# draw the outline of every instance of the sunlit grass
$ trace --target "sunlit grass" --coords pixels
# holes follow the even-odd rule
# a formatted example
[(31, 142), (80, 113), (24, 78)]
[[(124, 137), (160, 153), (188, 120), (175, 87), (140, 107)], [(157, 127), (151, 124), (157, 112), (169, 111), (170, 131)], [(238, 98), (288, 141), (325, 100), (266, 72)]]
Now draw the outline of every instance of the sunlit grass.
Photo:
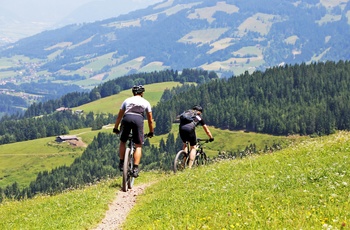
[(108, 207), (108, 203), (115, 195), (118, 190), (118, 188), (110, 182), (96, 185), (82, 189), (68, 192), (55, 196), (38, 196), (33, 199), (16, 202), (5, 202), (4, 204), (0, 204), (0, 229), (8, 230), (13, 229), (88, 229), (92, 226), (97, 224), (98, 219), (102, 219)]
[[(72, 108), (74, 110), (84, 110), (85, 113), (93, 112), (96, 114), (100, 114), (102, 113), (107, 114), (109, 113), (114, 114), (118, 114), (120, 106), (125, 99), (132, 96), (131, 88), (130, 90), (125, 90), (115, 95), (109, 96), (93, 102), (89, 103), (83, 105), (78, 107)], [(149, 85), (145, 85), (146, 90), (144, 94), (144, 98), (148, 100), (153, 107), (159, 102), (162, 95), (165, 89), (170, 89), (181, 84), (177, 82), (163, 82), (161, 83), (157, 83)]]
[[(117, 192), (121, 191), (121, 176), (101, 183), (83, 188), (66, 192), (55, 196), (46, 196), (40, 195), (33, 199), (18, 201), (6, 201), (0, 204), (0, 229), (4, 230), (23, 229), (61, 229), (65, 230), (70, 229), (91, 229), (97, 226), (104, 217), (110, 203), (115, 197)], [(135, 182), (135, 187), (141, 183), (154, 183), (165, 176), (162, 174), (151, 172), (143, 172)]]
[(132, 211), (125, 224), (125, 229), (134, 229), (142, 227), (144, 229), (286, 229), (341, 229), (348, 224), (350, 216), (350, 201), (349, 190), (350, 180), (349, 171), (350, 133), (341, 132), (335, 135), (309, 140), (295, 146), (276, 153), (250, 157), (242, 160), (226, 161), (177, 174), (173, 177), (169, 177), (147, 190), (146, 194), (140, 197), (138, 204)]
[(2, 188), (15, 182), (17, 182), (21, 187), (28, 186), (30, 182), (34, 180), (39, 172), (45, 171), (49, 171), (54, 168), (65, 165), (69, 165), (73, 163), (74, 159), (82, 154), (84, 148), (73, 147), (66, 143), (59, 144), (55, 142), (55, 137), (49, 137), (33, 140), (14, 143), (4, 145), (0, 145), (0, 187)]
[[(228, 160), (175, 174), (165, 174), (154, 172), (142, 172), (135, 185), (142, 183), (149, 183), (153, 184), (137, 199), (136, 205), (129, 214), (123, 229), (309, 229), (347, 229), (350, 217), (350, 200), (349, 191), (350, 179), (349, 172), (350, 132), (339, 132), (334, 135), (306, 140), (274, 153), (258, 155), (237, 160)], [(0, 205), (0, 229), (93, 229), (102, 220), (110, 202), (114, 199), (115, 195), (120, 189), (121, 177), (92, 186), (51, 197), (45, 196), (40, 196), (32, 200), (26, 200), (18, 202), (8, 201)]]

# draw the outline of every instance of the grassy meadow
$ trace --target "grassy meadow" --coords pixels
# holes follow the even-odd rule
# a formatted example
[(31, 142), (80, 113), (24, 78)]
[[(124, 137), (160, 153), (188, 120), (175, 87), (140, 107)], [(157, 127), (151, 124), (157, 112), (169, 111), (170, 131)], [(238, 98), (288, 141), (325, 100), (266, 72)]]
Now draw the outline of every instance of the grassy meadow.
[[(348, 229), (350, 218), (350, 200), (349, 191), (350, 179), (349, 172), (350, 132), (339, 132), (333, 135), (305, 140), (275, 153), (257, 155), (240, 159), (223, 161), (175, 174), (162, 174), (154, 172), (143, 172), (135, 183), (144, 183), (155, 182), (138, 197), (136, 205), (130, 212), (122, 229), (221, 229)], [(116, 192), (120, 190), (121, 177), (95, 185), (55, 196), (39, 196), (35, 199), (16, 202), (10, 201), (0, 204), (0, 229), (93, 229), (101, 220)]]
[(241, 160), (224, 161), (208, 166), (186, 171), (166, 178), (150, 188), (138, 199), (138, 203), (128, 217), (123, 229), (133, 229), (141, 227), (145, 229), (348, 229), (350, 218), (350, 200), (349, 191), (350, 179), (349, 172), (350, 132), (340, 132), (334, 135), (307, 140), (275, 153), (245, 158)]
[[(102, 114), (102, 113), (106, 114), (110, 113), (113, 114), (117, 114), (121, 105), (124, 100), (132, 95), (131, 90), (124, 90), (117, 94), (107, 97), (101, 99), (78, 107), (72, 108), (74, 110), (84, 110), (84, 113), (94, 112), (96, 114)], [(150, 102), (151, 106), (155, 106), (160, 100), (163, 93), (165, 89), (170, 89), (181, 84), (177, 82), (164, 82), (162, 83), (157, 83), (149, 85), (145, 85), (145, 90), (144, 97)]]

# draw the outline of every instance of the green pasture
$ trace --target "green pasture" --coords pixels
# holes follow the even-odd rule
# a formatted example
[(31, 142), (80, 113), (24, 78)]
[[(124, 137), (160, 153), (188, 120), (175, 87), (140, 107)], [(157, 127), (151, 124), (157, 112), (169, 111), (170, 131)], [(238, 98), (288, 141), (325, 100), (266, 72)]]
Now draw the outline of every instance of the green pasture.
[(138, 71), (139, 72), (147, 72), (158, 71), (162, 71), (166, 69), (167, 69), (171, 68), (168, 66), (164, 66), (163, 63), (158, 62), (155, 62), (151, 63), (145, 66), (141, 67)]
[[(2, 188), (15, 182), (16, 182), (22, 187), (29, 185), (30, 182), (34, 180), (39, 172), (45, 171), (49, 171), (57, 167), (65, 165), (68, 166), (72, 164), (75, 158), (80, 157), (86, 147), (79, 147), (73, 146), (68, 143), (58, 143), (55, 141), (56, 137), (48, 137), (33, 140), (8, 144), (0, 145), (0, 187)], [(113, 125), (111, 125), (99, 130), (91, 130), (91, 128), (87, 128), (70, 131), (70, 135), (75, 135), (80, 138), (86, 145), (90, 144), (95, 136), (100, 132), (112, 132)]]
[[(143, 194), (138, 197), (136, 204), (131, 211), (123, 225), (123, 230), (134, 229), (292, 229), (348, 229), (350, 218), (350, 206), (349, 187), (350, 181), (349, 166), (350, 132), (339, 132), (329, 136), (304, 140), (277, 152), (252, 156), (241, 159), (220, 161), (209, 165), (185, 171), (175, 174), (163, 174), (155, 172), (143, 172), (137, 180), (135, 186), (146, 183), (150, 184)], [(80, 189), (53, 196), (39, 196), (34, 199), (19, 201), (6, 201), (0, 205), (0, 229), (94, 229), (103, 218), (111, 202), (120, 191), (121, 177), (114, 179)]]
[[(120, 106), (125, 99), (132, 96), (131, 90), (124, 90), (118, 94), (107, 97), (78, 107), (72, 108), (74, 110), (84, 110), (84, 113), (94, 112), (96, 114), (107, 114), (109, 113), (114, 114), (118, 114)], [(144, 94), (144, 98), (148, 100), (152, 106), (155, 106), (159, 101), (165, 89), (170, 89), (180, 84), (181, 83), (175, 82), (165, 82), (161, 83), (157, 83), (149, 85), (145, 85), (146, 90)]]
[(5, 79), (10, 77), (14, 77), (18, 74), (14, 71), (1, 71), (0, 74), (0, 79)]
[(92, 69), (93, 71), (102, 69), (105, 66), (110, 65), (114, 65), (116, 61), (117, 60), (112, 58), (113, 54), (114, 53), (107, 53), (107, 54), (100, 56), (91, 60), (90, 59), (90, 63), (84, 66), (84, 69)]
[(66, 143), (59, 144), (55, 142), (55, 137), (48, 137), (34, 140), (14, 143), (4, 145), (0, 145), (0, 187), (2, 188), (15, 182), (16, 182), (22, 187), (29, 185), (29, 183), (35, 179), (38, 173), (46, 170), (49, 171), (57, 167), (65, 165), (70, 165), (76, 157), (80, 156), (84, 148), (73, 147)]

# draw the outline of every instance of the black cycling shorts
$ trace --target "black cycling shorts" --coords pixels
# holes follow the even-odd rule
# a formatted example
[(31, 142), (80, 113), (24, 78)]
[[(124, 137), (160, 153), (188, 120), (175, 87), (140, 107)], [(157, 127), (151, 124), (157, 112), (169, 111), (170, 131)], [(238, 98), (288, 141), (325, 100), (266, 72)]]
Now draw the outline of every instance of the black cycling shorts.
[(123, 118), (121, 124), (121, 133), (120, 140), (123, 142), (127, 142), (130, 133), (132, 130), (133, 136), (133, 142), (136, 144), (141, 144), (143, 143), (144, 131), (144, 119), (142, 116), (133, 114), (125, 114)]
[(191, 147), (196, 145), (196, 138), (195, 125), (192, 123), (188, 123), (190, 124), (180, 125), (179, 127), (179, 131), (180, 137), (184, 143), (189, 142)]

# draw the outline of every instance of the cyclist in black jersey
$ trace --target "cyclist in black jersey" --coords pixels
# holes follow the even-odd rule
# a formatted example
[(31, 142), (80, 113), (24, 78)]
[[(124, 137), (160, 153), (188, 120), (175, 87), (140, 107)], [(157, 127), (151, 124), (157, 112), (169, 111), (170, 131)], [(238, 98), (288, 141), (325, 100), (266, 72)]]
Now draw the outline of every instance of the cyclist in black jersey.
[(201, 125), (208, 136), (210, 138), (209, 141), (214, 141), (214, 139), (208, 127), (203, 119), (201, 115), (202, 115), (203, 108), (199, 105), (195, 105), (192, 109), (196, 112), (196, 116), (194, 117), (193, 122), (188, 122), (190, 123), (180, 121), (179, 130), (180, 137), (184, 143), (183, 148), (186, 152), (186, 142), (190, 142), (190, 150), (191, 148), (190, 155), (189, 168), (191, 168), (196, 154), (196, 149), (195, 147), (197, 139), (195, 130), (196, 126)]

